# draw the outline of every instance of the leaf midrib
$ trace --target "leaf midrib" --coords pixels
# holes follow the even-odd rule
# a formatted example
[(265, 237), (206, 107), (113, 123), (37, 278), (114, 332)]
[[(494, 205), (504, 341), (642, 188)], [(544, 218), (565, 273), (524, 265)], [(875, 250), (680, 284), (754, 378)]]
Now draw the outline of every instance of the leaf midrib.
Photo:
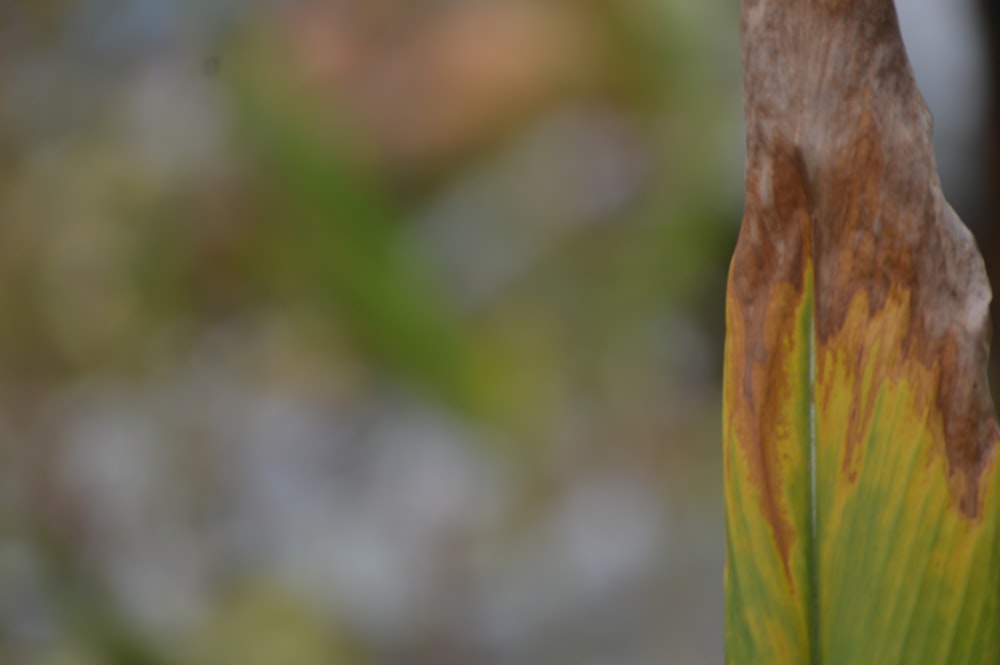
[[(811, 292), (811, 310), (809, 320), (810, 327), (808, 340), (809, 434), (808, 466), (809, 470), (809, 503), (808, 526), (810, 543), (807, 552), (807, 563), (809, 578), (809, 586), (811, 590), (808, 607), (809, 616), (808, 621), (810, 648), (810, 662), (814, 665), (822, 665), (819, 624), (819, 593), (818, 548), (817, 456), (816, 373), (816, 299), (815, 272), (807, 285)], [(812, 230), (810, 222), (808, 233)]]
[(811, 590), (809, 608), (809, 622), (811, 661), (814, 665), (821, 665), (822, 661), (819, 636), (819, 610), (818, 533), (817, 478), (816, 369), (816, 329), (815, 312), (816, 304), (815, 283), (813, 279), (809, 285), (813, 292), (810, 321), (808, 378), (809, 382), (809, 446), (808, 461), (810, 477), (809, 482), (809, 527), (810, 547), (808, 548), (807, 563), (809, 570)]

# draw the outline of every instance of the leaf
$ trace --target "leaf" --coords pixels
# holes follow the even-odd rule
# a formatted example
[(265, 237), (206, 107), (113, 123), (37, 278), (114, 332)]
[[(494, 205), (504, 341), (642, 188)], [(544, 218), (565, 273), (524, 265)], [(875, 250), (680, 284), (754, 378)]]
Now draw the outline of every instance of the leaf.
[(1000, 595), (996, 455), (998, 431), (986, 378), (989, 288), (975, 242), (943, 198), (933, 155), (930, 114), (914, 83), (891, 0), (744, 0), (742, 25), (747, 151), (745, 215), (729, 275), (724, 388), (725, 487), (727, 515), (726, 632), (728, 664), (925, 665), (997, 663), (1000, 658)]

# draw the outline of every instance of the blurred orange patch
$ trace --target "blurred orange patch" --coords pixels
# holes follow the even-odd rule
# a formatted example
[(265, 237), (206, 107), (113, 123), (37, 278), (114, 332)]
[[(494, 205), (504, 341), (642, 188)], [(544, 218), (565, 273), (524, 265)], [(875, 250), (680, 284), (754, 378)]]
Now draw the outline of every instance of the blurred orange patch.
[(312, 84), (328, 91), (371, 135), (371, 139), (391, 165), (404, 171), (426, 170), (480, 147), (517, 122), (562, 98), (597, 88), (603, 75), (603, 49), (600, 33), (581, 10), (562, 3), (534, 3), (508, 0), (501, 2), (458, 3), (432, 10), (422, 6), (418, 11), (400, 2), (309, 3), (289, 12), (286, 24), (298, 61)]

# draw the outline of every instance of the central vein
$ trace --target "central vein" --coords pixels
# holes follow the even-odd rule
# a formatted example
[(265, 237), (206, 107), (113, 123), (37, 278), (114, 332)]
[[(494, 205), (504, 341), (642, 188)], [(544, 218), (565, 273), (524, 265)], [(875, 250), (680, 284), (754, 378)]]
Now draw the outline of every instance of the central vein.
[(822, 665), (819, 634), (819, 599), (818, 546), (817, 471), (817, 428), (816, 405), (816, 367), (815, 284), (811, 285), (813, 292), (813, 310), (810, 319), (808, 379), (809, 383), (809, 446), (808, 459), (809, 475), (809, 531), (810, 545), (808, 549), (807, 564), (809, 571), (811, 594), (810, 592), (809, 621), (811, 661), (812, 665)]

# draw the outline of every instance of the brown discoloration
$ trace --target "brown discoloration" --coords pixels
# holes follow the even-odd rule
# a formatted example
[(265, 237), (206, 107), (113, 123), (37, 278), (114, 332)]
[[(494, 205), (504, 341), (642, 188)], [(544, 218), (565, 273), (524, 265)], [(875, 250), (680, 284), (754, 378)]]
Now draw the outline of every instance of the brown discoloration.
[[(907, 370), (914, 362), (924, 368), (915, 399), (934, 408), (927, 426), (940, 427), (954, 501), (970, 520), (981, 514), (983, 476), (1000, 438), (986, 381), (989, 288), (983, 264), (972, 239), (943, 198), (933, 156), (930, 113), (916, 87), (905, 53), (891, 0), (744, 0), (742, 25), (747, 139), (746, 212), (731, 269), (729, 299), (730, 321), (737, 319), (743, 358), (731, 357), (740, 392), (727, 392), (742, 446), (761, 496), (761, 507), (785, 556), (793, 536), (773, 486), (779, 462), (768, 432), (782, 425), (777, 404), (786, 388), (778, 340), (794, 328), (791, 303), (773, 304), (776, 294), (801, 293), (804, 258), (810, 258), (815, 271), (815, 314), (817, 373), (823, 377), (826, 348), (833, 344), (853, 360), (855, 389), (842, 456), (842, 472), (851, 480), (873, 412), (876, 390), (860, 390), (865, 371), (872, 372), (876, 382), (916, 376)], [(844, 330), (847, 313), (860, 297), (881, 330)], [(889, 297), (905, 300), (897, 315), (883, 317)], [(872, 350), (880, 337), (903, 340), (898, 348)]]
[[(729, 319), (740, 334), (730, 336), (733, 342), (743, 346), (729, 350), (727, 359), (734, 379), (729, 387), (728, 403), (739, 413), (732, 418), (754, 484), (759, 488), (762, 512), (771, 526), (790, 583), (794, 583), (789, 567), (789, 553), (797, 533), (780, 496), (781, 468), (784, 462), (779, 455), (774, 434), (792, 427), (781, 410), (794, 396), (787, 369), (770, 351), (783, 344), (783, 339), (796, 334), (796, 310), (803, 297), (805, 258), (809, 253), (808, 193), (801, 154), (787, 140), (775, 141), (767, 170), (748, 174), (748, 191), (763, 192), (761, 197), (748, 195), (739, 246), (745, 249), (734, 254), (729, 281)], [(734, 377), (741, 377), (738, 389)]]

